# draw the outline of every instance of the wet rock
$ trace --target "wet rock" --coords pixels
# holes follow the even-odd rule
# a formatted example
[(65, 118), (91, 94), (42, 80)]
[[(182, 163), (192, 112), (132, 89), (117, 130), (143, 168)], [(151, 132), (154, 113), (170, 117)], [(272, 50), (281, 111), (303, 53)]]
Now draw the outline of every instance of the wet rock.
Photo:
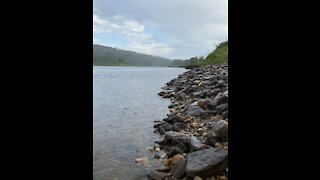
[(184, 152), (188, 152), (189, 149), (188, 149), (187, 145), (183, 142), (179, 142), (172, 147), (175, 147), (179, 149)]
[(149, 164), (149, 160), (148, 157), (140, 157), (142, 158), (137, 158), (135, 161), (136, 164), (144, 165), (145, 166)]
[(173, 146), (174, 147), (171, 147), (167, 154), (168, 158), (170, 158), (175, 155), (178, 154), (183, 154), (184, 152), (184, 151), (177, 147)]
[(182, 122), (175, 122), (172, 127), (172, 130), (177, 131), (179, 131), (186, 128), (186, 124)]
[(148, 175), (147, 173), (148, 178), (151, 178), (153, 180), (163, 180), (164, 178), (169, 176), (170, 174), (162, 172), (155, 171), (151, 171)]
[(186, 112), (188, 115), (193, 116), (201, 116), (203, 113), (205, 111), (198, 106), (191, 106), (189, 107), (188, 108)]
[(172, 167), (170, 171), (171, 174), (176, 178), (183, 178), (185, 176), (186, 172), (186, 160), (184, 159), (182, 159), (173, 166)]
[(191, 177), (195, 176), (208, 177), (221, 174), (225, 170), (227, 166), (228, 156), (228, 151), (224, 149), (216, 148), (209, 148), (211, 149), (206, 149), (193, 152), (187, 155), (186, 174), (187, 176), (191, 176)]
[(162, 95), (168, 94), (164, 91), (162, 91), (157, 94), (160, 96), (164, 96)]
[(183, 118), (182, 120), (181, 117), (179, 115), (175, 114), (171, 114), (166, 118), (163, 120), (165, 121), (172, 124), (176, 122), (184, 122)]
[(159, 127), (159, 130), (160, 134), (164, 134), (166, 132), (164, 131), (168, 131), (172, 130), (172, 125), (171, 125), (167, 123), (164, 124)]
[(214, 134), (218, 137), (220, 137), (224, 139), (228, 136), (228, 122), (227, 122), (224, 120), (219, 120), (221, 121), (216, 121), (218, 122), (213, 123), (212, 128)]

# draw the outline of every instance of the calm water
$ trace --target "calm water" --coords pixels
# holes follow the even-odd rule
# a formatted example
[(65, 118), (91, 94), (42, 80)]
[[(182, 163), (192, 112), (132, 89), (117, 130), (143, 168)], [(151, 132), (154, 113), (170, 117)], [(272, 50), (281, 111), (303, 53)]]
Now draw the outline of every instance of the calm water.
[(145, 179), (145, 169), (135, 164), (134, 160), (139, 157), (151, 156), (146, 147), (153, 146), (153, 143), (159, 136), (153, 133), (154, 120), (160, 120), (166, 116), (169, 112), (167, 106), (171, 101), (162, 98), (156, 94), (161, 91), (161, 87), (172, 79), (187, 70), (180, 68), (142, 67), (110, 67), (94, 66), (94, 82), (93, 87), (94, 93), (93, 108), (94, 112), (93, 121), (93, 180), (140, 180)]

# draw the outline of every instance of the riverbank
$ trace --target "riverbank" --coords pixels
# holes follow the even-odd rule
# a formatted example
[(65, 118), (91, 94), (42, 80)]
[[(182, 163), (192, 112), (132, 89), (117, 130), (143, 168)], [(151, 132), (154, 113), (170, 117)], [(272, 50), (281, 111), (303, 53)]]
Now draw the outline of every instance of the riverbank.
[(170, 99), (171, 103), (168, 107), (171, 113), (161, 121), (155, 121), (155, 132), (160, 134), (160, 139), (156, 140), (154, 147), (148, 149), (154, 154), (154, 165), (148, 168), (149, 172), (147, 176), (150, 179), (172, 179), (217, 180), (228, 179), (228, 64), (222, 64), (220, 65), (210, 65), (206, 67), (196, 68), (190, 70), (180, 75), (166, 84), (158, 95)]

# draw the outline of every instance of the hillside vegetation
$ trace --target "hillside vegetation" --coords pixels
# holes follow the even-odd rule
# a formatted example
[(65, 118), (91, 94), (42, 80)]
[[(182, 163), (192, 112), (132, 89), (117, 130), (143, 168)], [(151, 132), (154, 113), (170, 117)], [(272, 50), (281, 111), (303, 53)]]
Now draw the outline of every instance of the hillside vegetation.
[(172, 61), (168, 59), (160, 57), (149, 55), (134, 52), (120, 49), (98, 45), (93, 45), (93, 65), (96, 66), (170, 66), (172, 63)]
[(200, 67), (201, 66), (204, 66), (212, 64), (217, 64), (228, 63), (228, 41), (226, 41), (224, 42), (219, 44), (214, 51), (209, 54), (205, 59), (205, 60), (199, 62)]

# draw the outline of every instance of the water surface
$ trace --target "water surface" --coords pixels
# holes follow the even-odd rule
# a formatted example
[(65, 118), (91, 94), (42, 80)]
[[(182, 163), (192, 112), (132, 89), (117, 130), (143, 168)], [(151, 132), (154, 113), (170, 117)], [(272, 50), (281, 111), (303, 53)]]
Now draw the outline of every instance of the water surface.
[(145, 179), (145, 171), (142, 167), (135, 164), (134, 160), (139, 157), (149, 156), (150, 154), (146, 149), (147, 146), (153, 146), (154, 140), (158, 138), (158, 134), (153, 133), (153, 120), (162, 120), (169, 112), (167, 107), (170, 103), (169, 99), (164, 99), (157, 95), (163, 85), (187, 70), (180, 68), (146, 67), (122, 67), (100, 66), (94, 66), (93, 71), (94, 75), (93, 86), (94, 95), (93, 100), (93, 179), (96, 180), (140, 180)]

